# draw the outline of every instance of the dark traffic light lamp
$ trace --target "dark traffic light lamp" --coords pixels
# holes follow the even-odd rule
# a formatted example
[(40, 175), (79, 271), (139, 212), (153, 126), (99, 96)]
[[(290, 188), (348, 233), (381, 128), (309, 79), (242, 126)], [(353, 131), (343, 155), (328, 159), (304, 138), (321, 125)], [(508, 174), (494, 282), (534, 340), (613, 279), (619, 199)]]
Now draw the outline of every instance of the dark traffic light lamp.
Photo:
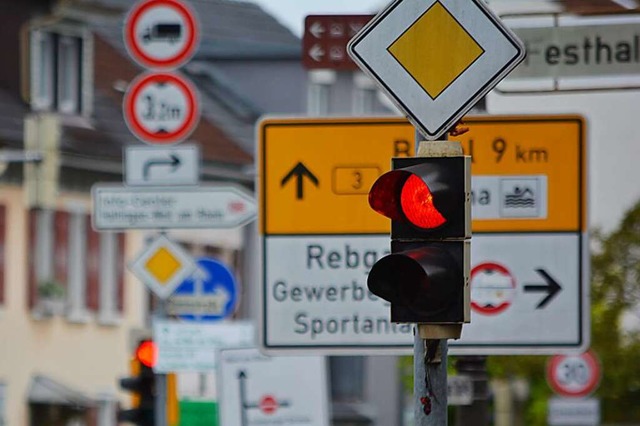
[(131, 361), (131, 376), (119, 379), (120, 388), (132, 394), (132, 409), (120, 410), (117, 416), (117, 420), (121, 422), (127, 422), (141, 426), (154, 426), (155, 422), (155, 375), (152, 368), (155, 361), (155, 344), (150, 340), (145, 340), (140, 342)]
[(391, 254), (379, 260), (371, 269), (368, 279), (368, 286), (371, 292), (391, 303), (391, 322), (442, 325), (462, 324), (469, 321), (469, 257), (471, 233), (470, 228), (470, 157), (459, 155), (443, 157), (393, 158), (393, 170), (381, 176), (374, 184), (369, 194), (369, 203), (374, 210), (392, 220), (391, 233)]

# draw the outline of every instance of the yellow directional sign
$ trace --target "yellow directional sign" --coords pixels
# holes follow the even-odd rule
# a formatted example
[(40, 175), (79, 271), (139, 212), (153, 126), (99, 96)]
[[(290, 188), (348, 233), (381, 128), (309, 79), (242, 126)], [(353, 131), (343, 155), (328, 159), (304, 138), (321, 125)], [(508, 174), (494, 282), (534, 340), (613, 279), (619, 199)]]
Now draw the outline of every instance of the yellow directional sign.
[(491, 11), (482, 0), (395, 0), (366, 25), (348, 44), (349, 55), (359, 67), (373, 79), (428, 139), (437, 139), (456, 123), (470, 108), (524, 59), (525, 53), (524, 45)]
[[(389, 232), (390, 221), (370, 210), (367, 198), (370, 187), (379, 176), (390, 169), (390, 159), (395, 156), (413, 156), (415, 130), (406, 120), (397, 118), (309, 119), (310, 118), (262, 120), (259, 131), (260, 224), (263, 235), (337, 234), (384, 234)], [(584, 122), (579, 116), (485, 116), (465, 119), (471, 130), (457, 139), (472, 158), (472, 232), (535, 232), (540, 231), (579, 232), (585, 229), (585, 191)]]

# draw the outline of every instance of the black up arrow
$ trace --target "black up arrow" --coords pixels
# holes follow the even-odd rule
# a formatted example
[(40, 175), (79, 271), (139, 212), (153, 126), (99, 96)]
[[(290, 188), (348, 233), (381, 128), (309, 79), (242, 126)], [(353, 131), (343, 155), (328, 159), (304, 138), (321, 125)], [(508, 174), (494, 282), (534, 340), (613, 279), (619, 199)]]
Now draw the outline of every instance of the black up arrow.
[(240, 370), (238, 374), (239, 387), (241, 411), (241, 426), (248, 426), (247, 418), (247, 414), (246, 410), (247, 408), (245, 383), (247, 378), (246, 372), (244, 370)]
[(298, 162), (292, 170), (282, 179), (281, 183), (281, 187), (283, 187), (295, 176), (297, 180), (297, 187), (296, 198), (299, 200), (303, 199), (304, 197), (303, 181), (305, 176), (317, 187), (319, 184), (317, 177), (312, 173), (309, 170), (302, 162)]
[(540, 302), (536, 307), (536, 309), (540, 309), (545, 307), (562, 289), (558, 282), (549, 275), (545, 270), (541, 269), (536, 269), (536, 272), (545, 280), (546, 284), (538, 285), (528, 284), (524, 286), (524, 292), (542, 292), (547, 293), (546, 295)]
[(180, 158), (174, 154), (170, 154), (169, 159), (151, 159), (146, 162), (143, 166), (143, 176), (146, 181), (149, 177), (150, 169), (155, 166), (163, 166), (161, 165), (167, 166), (167, 165), (172, 167), (172, 172), (175, 172), (176, 170), (181, 164)]

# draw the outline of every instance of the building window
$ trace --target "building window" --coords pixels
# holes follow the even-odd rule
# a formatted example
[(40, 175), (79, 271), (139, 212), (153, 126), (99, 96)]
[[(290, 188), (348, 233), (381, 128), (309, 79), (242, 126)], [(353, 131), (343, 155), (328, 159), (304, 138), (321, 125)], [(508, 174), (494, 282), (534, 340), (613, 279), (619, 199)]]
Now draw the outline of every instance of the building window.
[(331, 394), (333, 402), (352, 403), (362, 402), (365, 400), (364, 389), (364, 357), (356, 356), (344, 356), (340, 357), (329, 357), (331, 384)]
[(88, 108), (91, 99), (92, 71), (92, 40), (87, 31), (71, 26), (35, 28), (31, 32), (31, 101), (33, 109), (39, 111), (55, 111), (70, 115), (89, 114)]
[[(48, 316), (65, 312), (69, 320), (75, 322), (86, 322), (89, 318), (89, 313), (96, 313), (100, 322), (106, 324), (115, 324), (118, 320), (123, 307), (123, 286), (125, 266), (124, 257), (124, 234), (99, 233), (90, 228), (90, 215), (81, 210), (71, 212), (42, 209), (30, 211), (29, 241), (30, 245), (29, 268), (30, 289), (29, 302), (35, 313), (41, 316)], [(43, 286), (51, 286), (52, 283), (61, 288), (64, 302), (61, 311), (51, 310), (58, 306), (43, 302), (50, 297), (50, 292), (43, 292)]]
[(308, 87), (307, 110), (307, 114), (314, 116), (320, 116), (329, 114), (331, 111), (330, 102), (331, 104), (331, 90), (336, 81), (336, 73), (331, 70), (313, 70), (308, 73), (309, 79)]

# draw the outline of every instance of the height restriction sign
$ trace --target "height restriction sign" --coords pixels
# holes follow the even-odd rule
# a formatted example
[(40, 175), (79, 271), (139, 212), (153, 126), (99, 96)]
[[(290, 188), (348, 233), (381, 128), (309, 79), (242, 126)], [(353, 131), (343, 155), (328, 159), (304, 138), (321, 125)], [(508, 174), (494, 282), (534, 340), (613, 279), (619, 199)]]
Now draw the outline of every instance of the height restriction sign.
[(199, 117), (199, 104), (196, 90), (190, 82), (177, 74), (169, 73), (146, 73), (133, 81), (124, 97), (124, 112), (125, 120), (130, 130), (142, 141), (152, 144), (171, 144), (179, 142), (186, 138), (196, 127)]

